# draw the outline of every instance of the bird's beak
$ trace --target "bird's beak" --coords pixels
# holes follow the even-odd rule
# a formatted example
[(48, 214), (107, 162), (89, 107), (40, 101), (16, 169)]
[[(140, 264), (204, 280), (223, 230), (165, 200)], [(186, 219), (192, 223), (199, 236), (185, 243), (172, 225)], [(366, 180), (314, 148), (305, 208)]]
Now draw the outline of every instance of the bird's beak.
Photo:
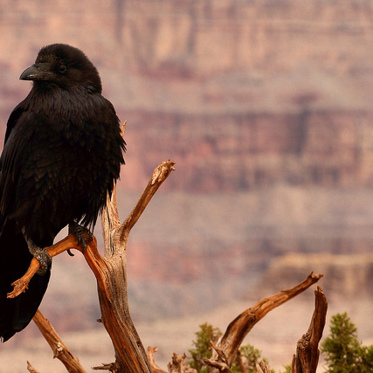
[(50, 63), (35, 63), (35, 64), (27, 68), (21, 75), (19, 79), (22, 80), (44, 81), (53, 79), (54, 75), (51, 71), (51, 67)]

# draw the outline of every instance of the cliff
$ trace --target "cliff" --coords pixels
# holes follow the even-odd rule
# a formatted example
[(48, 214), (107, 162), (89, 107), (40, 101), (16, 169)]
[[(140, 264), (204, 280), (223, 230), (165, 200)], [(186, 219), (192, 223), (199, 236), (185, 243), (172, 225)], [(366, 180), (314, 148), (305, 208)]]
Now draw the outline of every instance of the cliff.
[(129, 0), (93, 1), (44, 3), (6, 0), (0, 4), (0, 31), (5, 37), (0, 40), (2, 76), (0, 112), (3, 124), (12, 108), (28, 90), (26, 82), (17, 82), (20, 72), (32, 62), (40, 46), (53, 42), (67, 42), (82, 48), (97, 65), (102, 75), (105, 93), (113, 102), (123, 120), (128, 120), (128, 171), (134, 174), (125, 186), (132, 189), (139, 189), (152, 168), (164, 157), (177, 160), (180, 178), (173, 178), (168, 188), (189, 191), (231, 191), (244, 190), (280, 182), (294, 185), (353, 186), (370, 186), (372, 182), (372, 153), (370, 144), (373, 132), (371, 103), (373, 98), (372, 39), (373, 8), (367, 1), (316, 1), (311, 4), (290, 0), (253, 2), (240, 0), (218, 1), (137, 1)]
[[(327, 296), (329, 301), (333, 303), (338, 302), (342, 304), (346, 299), (372, 300), (372, 293), (370, 290), (373, 284), (373, 255), (336, 255), (324, 254), (312, 255), (288, 254), (274, 261), (269, 268), (262, 279), (260, 284), (256, 290), (260, 295), (264, 292), (274, 292), (291, 287), (295, 283), (302, 281), (306, 273), (310, 273), (315, 268), (317, 268), (317, 273), (324, 273), (324, 278), (320, 281), (320, 285)], [(312, 298), (313, 294), (309, 292), (307, 297)]]

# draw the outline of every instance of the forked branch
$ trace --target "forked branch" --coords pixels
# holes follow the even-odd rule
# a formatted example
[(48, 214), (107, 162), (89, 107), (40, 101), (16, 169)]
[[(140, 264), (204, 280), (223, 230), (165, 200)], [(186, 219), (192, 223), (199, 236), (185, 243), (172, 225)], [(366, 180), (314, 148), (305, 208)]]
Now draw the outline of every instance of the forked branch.
[(236, 356), (237, 352), (245, 337), (257, 322), (261, 320), (268, 312), (298, 295), (320, 279), (324, 275), (311, 273), (306, 279), (296, 286), (287, 290), (283, 290), (273, 296), (261, 299), (256, 305), (246, 310), (234, 319), (229, 325), (225, 333), (218, 342), (214, 349), (211, 359), (204, 359), (205, 363), (210, 367), (209, 372), (229, 371), (230, 367)]
[(81, 365), (78, 359), (74, 356), (72, 354), (67, 347), (62, 341), (48, 320), (43, 316), (39, 310), (38, 310), (33, 319), (36, 324), (53, 351), (54, 357), (59, 359), (65, 366), (69, 373), (86, 373), (86, 371)]

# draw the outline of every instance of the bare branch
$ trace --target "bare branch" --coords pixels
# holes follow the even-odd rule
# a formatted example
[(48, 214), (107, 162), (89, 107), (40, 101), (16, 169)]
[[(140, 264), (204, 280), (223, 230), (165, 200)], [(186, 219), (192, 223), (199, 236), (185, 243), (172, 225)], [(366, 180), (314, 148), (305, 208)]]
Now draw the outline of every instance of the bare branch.
[(322, 335), (325, 324), (328, 305), (325, 294), (319, 286), (315, 292), (315, 308), (308, 331), (302, 337), (298, 342), (296, 353), (293, 358), (292, 367), (292, 373), (315, 373), (317, 368), (320, 352), (318, 348), (318, 345), (322, 337)]
[(152, 371), (152, 373), (166, 373), (166, 371), (165, 371), (158, 366), (155, 361), (154, 354), (154, 353), (158, 351), (158, 348), (156, 347), (149, 346), (147, 349), (147, 354), (150, 364)]
[(126, 240), (132, 227), (134, 226), (142, 214), (148, 204), (156, 192), (169, 175), (171, 171), (175, 170), (174, 166), (176, 162), (168, 160), (169, 161), (162, 162), (154, 171), (152, 177), (144, 191), (141, 196), (137, 204), (130, 214), (120, 227), (120, 235), (122, 240)]
[(34, 368), (28, 360), (27, 363), (27, 368), (30, 373), (39, 373), (39, 371)]
[(65, 366), (69, 373), (86, 373), (86, 371), (81, 365), (78, 359), (74, 357), (58, 335), (48, 320), (43, 316), (39, 310), (38, 310), (33, 318), (33, 320), (39, 329), (50, 346), (54, 354), (54, 358), (58, 358)]
[(270, 373), (270, 370), (267, 364), (262, 360), (259, 364), (257, 363), (256, 365), (257, 373)]
[[(216, 348), (211, 358), (205, 362), (210, 366), (209, 372), (215, 372), (222, 369), (219, 364), (225, 364), (230, 367), (236, 355), (238, 349), (242, 343), (245, 337), (257, 322), (261, 320), (268, 312), (291, 299), (305, 290), (320, 279), (323, 275), (322, 274), (314, 275), (312, 272), (305, 280), (296, 286), (287, 290), (283, 290), (273, 296), (261, 299), (255, 306), (246, 310), (234, 319), (229, 325), (226, 331), (217, 344), (218, 348), (221, 351), (218, 355)], [(222, 351), (224, 354), (225, 358), (221, 359)]]
[(103, 364), (100, 366), (94, 367), (91, 369), (96, 370), (108, 371), (115, 372), (119, 372), (118, 367), (116, 363), (110, 363), (108, 364)]
[(224, 351), (217, 346), (213, 341), (210, 341), (210, 343), (213, 348), (216, 352), (219, 357), (220, 360), (224, 363), (228, 365), (228, 361), (227, 356), (226, 356)]
[(242, 355), (240, 349), (238, 349), (237, 352), (236, 360), (239, 367), (240, 367), (240, 371), (243, 373), (247, 373), (247, 371), (246, 367), (242, 358)]
[(172, 359), (172, 360), (168, 365), (168, 372), (171, 373), (196, 373), (198, 372), (194, 369), (189, 368), (189, 367), (186, 361), (185, 362), (186, 355), (179, 355), (175, 353), (174, 352)]
[[(111, 198), (107, 194), (107, 199), (106, 206), (103, 210), (101, 216), (101, 223), (103, 232), (105, 257), (108, 258), (114, 254), (116, 249), (115, 244), (116, 244), (113, 240), (112, 234), (115, 228), (120, 225), (120, 221), (119, 214), (117, 206), (117, 197), (116, 190), (117, 188), (115, 184), (114, 187)], [(123, 246), (120, 248), (124, 250)]]
[[(114, 255), (115, 251), (121, 251), (125, 249), (125, 246), (120, 242), (113, 242), (113, 234), (117, 228), (120, 224), (120, 219), (117, 204), (117, 186), (115, 183), (114, 186), (111, 197), (108, 193), (107, 198), (106, 205), (102, 212), (101, 217), (101, 221), (103, 233), (105, 254), (105, 257), (108, 258)], [(127, 121), (122, 124), (121, 132), (123, 138), (126, 127)], [(120, 248), (116, 248), (115, 244), (119, 244)]]

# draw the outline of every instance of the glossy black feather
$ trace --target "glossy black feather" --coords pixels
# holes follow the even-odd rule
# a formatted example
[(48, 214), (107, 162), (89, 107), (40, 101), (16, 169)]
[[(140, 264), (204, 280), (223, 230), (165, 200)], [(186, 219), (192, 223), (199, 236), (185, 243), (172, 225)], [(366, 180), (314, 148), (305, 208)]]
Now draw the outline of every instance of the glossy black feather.
[(36, 60), (36, 66), (48, 67), (48, 75), (44, 72), (41, 78), (30, 74), (33, 86), (28, 96), (13, 110), (8, 121), (3, 152), (0, 159), (0, 335), (5, 341), (29, 323), (41, 301), (49, 280), (49, 270), (45, 276), (36, 275), (26, 292), (13, 300), (6, 299), (6, 293), (11, 291), (10, 283), (24, 274), (32, 257), (28, 250), (23, 233), (41, 248), (50, 245), (58, 232), (69, 223), (76, 221), (89, 228), (93, 228), (100, 210), (105, 206), (107, 192), (111, 193), (115, 180), (119, 178), (120, 166), (124, 163), (123, 155), (125, 144), (120, 133), (119, 122), (112, 104), (101, 95), (101, 83), (97, 70), (80, 50), (63, 44), (55, 44), (41, 49)]

